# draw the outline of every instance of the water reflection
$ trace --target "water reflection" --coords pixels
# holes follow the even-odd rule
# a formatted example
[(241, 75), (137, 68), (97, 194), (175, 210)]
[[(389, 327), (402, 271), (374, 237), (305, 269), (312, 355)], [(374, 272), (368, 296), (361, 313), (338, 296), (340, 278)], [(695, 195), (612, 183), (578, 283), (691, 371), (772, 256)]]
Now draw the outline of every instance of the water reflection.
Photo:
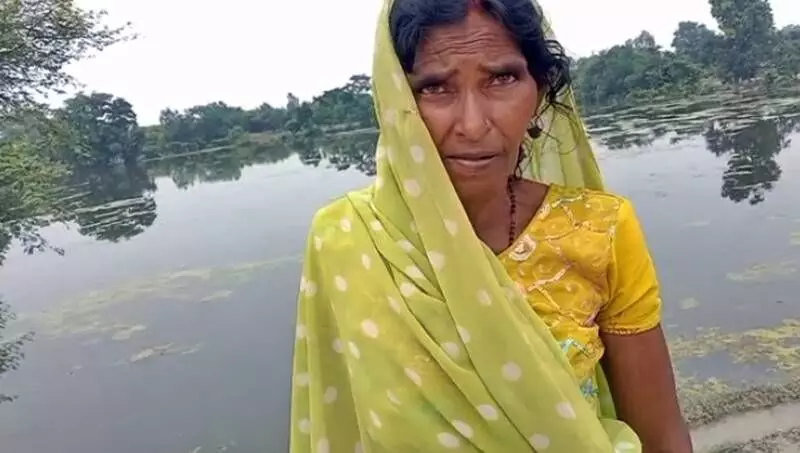
[(353, 168), (367, 175), (372, 176), (376, 174), (376, 163), (374, 157), (378, 136), (373, 130), (330, 136), (292, 137), (287, 139), (287, 145), (297, 151), (301, 161), (307, 165), (318, 167), (323, 161), (329, 166), (341, 171)]
[[(301, 162), (309, 166), (322, 166), (341, 170), (354, 169), (371, 176), (376, 172), (374, 152), (378, 136), (373, 131), (367, 130), (326, 136), (320, 132), (285, 136), (280, 143), (245, 143), (220, 150), (195, 153), (124, 166), (105, 166), (74, 169), (68, 181), (74, 195), (68, 199), (71, 204), (72, 219), (81, 234), (95, 239), (114, 242), (132, 238), (144, 232), (157, 219), (156, 177), (168, 177), (179, 189), (187, 189), (197, 184), (239, 180), (245, 167), (279, 162), (297, 154)], [(800, 128), (800, 105), (791, 100), (775, 104), (775, 100), (764, 100), (761, 105), (749, 100), (728, 105), (723, 109), (714, 109), (704, 102), (666, 104), (658, 107), (639, 107), (587, 118), (587, 126), (594, 139), (613, 152), (623, 152), (632, 148), (645, 148), (662, 139), (674, 144), (692, 137), (703, 136), (708, 150), (716, 156), (727, 160), (727, 169), (722, 173), (721, 196), (737, 203), (747, 201), (751, 206), (764, 201), (782, 175), (776, 156), (790, 145), (789, 135)]]
[(261, 164), (277, 163), (290, 157), (293, 151), (284, 145), (249, 143), (227, 149), (208, 152), (200, 152), (148, 162), (149, 173), (154, 177), (169, 177), (178, 188), (187, 189), (199, 183), (207, 183), (229, 181), (236, 181), (241, 177), (243, 169), (252, 165)]
[(81, 235), (100, 240), (115, 242), (137, 236), (154, 223), (157, 216), (154, 195), (156, 187), (153, 177), (139, 164), (74, 169), (70, 177), (70, 185), (76, 193), (73, 197), (74, 209), (73, 222), (78, 226), (78, 230)]
[[(247, 143), (221, 150), (195, 153), (152, 161), (143, 165), (85, 168), (74, 171), (69, 184), (79, 190), (75, 198), (74, 221), (82, 235), (109, 241), (129, 239), (141, 233), (154, 223), (157, 214), (155, 177), (169, 177), (179, 189), (187, 189), (197, 184), (239, 180), (244, 168), (258, 164), (277, 163), (296, 153), (303, 163), (310, 166), (323, 166), (341, 170), (355, 169), (371, 177), (376, 171), (374, 152), (378, 136), (372, 130), (332, 135), (324, 135), (320, 133), (287, 136), (279, 143)], [(790, 145), (789, 135), (800, 128), (800, 108), (796, 102), (756, 105), (751, 100), (728, 105), (725, 109), (711, 110), (706, 102), (668, 104), (657, 107), (640, 107), (587, 118), (587, 125), (594, 139), (613, 152), (650, 146), (658, 140), (665, 139), (674, 144), (692, 137), (704, 136), (707, 149), (716, 156), (727, 160), (727, 169), (722, 173), (721, 196), (737, 203), (745, 201), (752, 205), (762, 202), (781, 177), (781, 169), (775, 158)]]
[(712, 123), (704, 135), (708, 150), (719, 157), (728, 156), (727, 169), (723, 172), (721, 195), (737, 203), (747, 200), (749, 204), (754, 205), (764, 201), (766, 192), (772, 190), (782, 174), (780, 166), (775, 159), (779, 153), (790, 146), (789, 134), (800, 129), (800, 116), (785, 118), (777, 118), (769, 120), (759, 120), (752, 124), (738, 129), (735, 124), (720, 122)]
[[(789, 134), (800, 130), (800, 107), (796, 101), (775, 104), (773, 100), (763, 99), (763, 104), (747, 98), (726, 106), (724, 110), (710, 108), (709, 101), (668, 104), (657, 107), (639, 107), (616, 113), (608, 113), (588, 118), (587, 124), (594, 139), (610, 150), (617, 152), (650, 146), (660, 139), (665, 139), (673, 145), (690, 138), (701, 136), (705, 139), (707, 149), (716, 156), (727, 159), (727, 169), (722, 173), (721, 196), (736, 203), (747, 201), (752, 205), (762, 202), (781, 177), (781, 169), (776, 159), (780, 152), (790, 145)], [(377, 136), (373, 131), (329, 136), (308, 136), (287, 138), (287, 145), (297, 150), (302, 162), (313, 167), (323, 165), (340, 170), (354, 168), (368, 175), (374, 175), (376, 170), (374, 156)]]
[[(335, 195), (366, 182), (359, 173), (374, 175), (376, 134), (367, 131), (333, 136), (314, 134), (286, 137), (282, 145), (251, 145), (155, 160), (126, 167), (85, 168), (72, 173), (75, 231), (102, 242), (78, 251), (68, 245), (65, 259), (47, 255), (8, 263), (0, 284), (27, 327), (37, 330), (37, 342), (24, 348), (29, 355), (19, 373), (2, 374), (19, 364), (21, 349), (5, 346), (14, 336), (4, 329), (8, 311), (0, 308), (0, 370), (0, 389), (21, 395), (15, 404), (0, 404), (0, 434), (9, 449), (19, 453), (152, 450), (185, 452), (228, 451), (276, 451), (285, 446), (285, 423), (261, 424), (264, 415), (283, 421), (289, 406), (289, 370), (275, 363), (289, 363), (304, 224), (318, 207)], [(624, 112), (592, 118), (590, 131), (605, 153), (615, 156), (637, 154), (637, 159), (613, 158), (604, 163), (610, 184), (623, 181), (619, 192), (636, 196), (664, 275), (666, 326), (673, 334), (671, 343), (684, 392), (707, 392), (706, 376), (721, 377), (732, 385), (750, 378), (749, 370), (775, 363), (795, 374), (799, 368), (792, 346), (797, 330), (790, 300), (796, 292), (797, 249), (785, 246), (796, 237), (797, 213), (783, 201), (798, 186), (793, 177), (799, 161), (785, 156), (791, 131), (798, 128), (797, 115), (744, 106), (708, 112), (714, 105), (703, 104), (703, 112), (685, 106)], [(293, 156), (308, 166), (357, 172), (296, 171), (297, 163), (246, 170), (250, 166), (278, 162)], [(785, 179), (760, 210), (742, 209), (725, 200), (763, 200), (779, 178)], [(674, 214), (701, 191), (713, 199), (699, 197), (686, 218)], [(62, 426), (57, 435), (32, 435), (31, 426)], [(59, 435), (81, 432), (89, 422), (101, 436)], [(742, 366), (727, 374), (727, 353)], [(170, 181), (186, 191), (174, 197)], [(715, 172), (711, 177), (694, 178), (694, 172)], [(693, 266), (686, 259), (688, 249), (698, 260)], [(669, 198), (652, 195), (661, 189), (670, 191)], [(291, 177), (271, 178), (288, 168)], [(778, 378), (756, 369), (766, 380)], [(669, 147), (685, 139), (689, 146)], [(135, 238), (130, 244), (109, 244)], [(727, 187), (717, 199), (718, 186)], [(253, 360), (254, 347), (262, 358)], [(201, 191), (188, 189), (205, 183)], [(241, 180), (236, 184), (211, 184)]]
[[(32, 339), (32, 334), (28, 333), (9, 338), (4, 338), (4, 332), (9, 322), (15, 319), (15, 315), (4, 301), (0, 298), (0, 379), (6, 373), (17, 369), (24, 356), (22, 349), (24, 345)], [(4, 394), (0, 388), (0, 404), (13, 401), (16, 397), (13, 395)]]

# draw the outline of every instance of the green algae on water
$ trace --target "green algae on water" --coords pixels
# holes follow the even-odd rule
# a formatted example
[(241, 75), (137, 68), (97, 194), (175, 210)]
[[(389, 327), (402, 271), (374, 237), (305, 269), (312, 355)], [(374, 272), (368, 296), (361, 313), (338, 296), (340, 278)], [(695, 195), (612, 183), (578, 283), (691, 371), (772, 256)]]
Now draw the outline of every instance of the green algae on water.
[(739, 273), (728, 273), (727, 278), (732, 281), (747, 283), (762, 283), (785, 279), (794, 277), (798, 270), (796, 263), (792, 261), (786, 261), (781, 263), (771, 264), (761, 264), (755, 265)]
[(726, 333), (717, 328), (707, 329), (701, 329), (700, 334), (693, 338), (678, 337), (671, 339), (670, 344), (671, 353), (674, 360), (703, 357), (715, 353), (721, 352), (727, 354), (734, 363), (766, 364), (776, 370), (793, 374), (800, 374), (800, 319), (787, 319), (775, 326), (756, 328), (738, 332), (730, 332)]
[(258, 275), (283, 265), (301, 262), (301, 256), (289, 256), (270, 260), (241, 263), (229, 266), (187, 269), (162, 274), (146, 279), (133, 281), (102, 291), (92, 291), (81, 297), (66, 300), (55, 307), (40, 313), (27, 314), (24, 318), (25, 323), (35, 323), (37, 333), (53, 338), (58, 338), (77, 335), (108, 335), (119, 341), (127, 339), (134, 334), (143, 330), (137, 326), (131, 331), (131, 325), (107, 319), (109, 310), (120, 305), (143, 303), (149, 300), (160, 299), (175, 301), (198, 301), (188, 295), (188, 291), (200, 283), (221, 288), (200, 299), (201, 302), (211, 302), (229, 298), (233, 293), (230, 287), (234, 284), (241, 284), (254, 278)]
[(221, 290), (213, 293), (205, 297), (200, 300), (201, 303), (207, 303), (224, 300), (230, 298), (234, 291), (228, 290)]
[(161, 357), (171, 355), (187, 355), (196, 353), (201, 349), (201, 345), (197, 344), (192, 346), (181, 346), (170, 343), (145, 348), (134, 354), (126, 362), (122, 362), (118, 364), (126, 363), (133, 364), (149, 360), (157, 357)]
[(146, 326), (142, 325), (134, 325), (117, 331), (117, 332), (112, 335), (112, 339), (116, 341), (122, 341), (129, 340), (135, 333), (146, 331)]
[(680, 304), (680, 308), (684, 310), (688, 310), (696, 308), (700, 305), (699, 301), (695, 298), (691, 297), (681, 300)]

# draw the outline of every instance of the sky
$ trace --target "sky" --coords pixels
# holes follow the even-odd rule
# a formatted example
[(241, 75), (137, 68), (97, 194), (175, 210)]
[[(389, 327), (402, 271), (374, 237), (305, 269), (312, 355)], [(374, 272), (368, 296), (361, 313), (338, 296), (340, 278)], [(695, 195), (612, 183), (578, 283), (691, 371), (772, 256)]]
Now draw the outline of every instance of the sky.
[[(374, 31), (381, 0), (76, 0), (78, 7), (89, 9), (105, 9), (108, 13), (106, 21), (111, 25), (132, 22), (132, 29), (140, 36), (136, 40), (115, 45), (90, 59), (68, 66), (68, 72), (77, 78), (85, 91), (100, 91), (123, 97), (133, 104), (141, 125), (156, 124), (160, 110), (168, 107), (180, 109), (216, 101), (252, 109), (266, 101), (274, 106), (285, 106), (288, 91), (305, 101), (327, 89), (343, 85), (353, 73), (370, 73)], [(669, 46), (678, 21), (693, 20), (715, 27), (707, 0), (640, 1), (635, 0), (540, 0), (560, 41), (573, 56), (585, 56), (637, 36), (642, 29), (650, 31), (660, 45)], [(791, 23), (800, 24), (800, 0), (770, 0), (778, 27)]]

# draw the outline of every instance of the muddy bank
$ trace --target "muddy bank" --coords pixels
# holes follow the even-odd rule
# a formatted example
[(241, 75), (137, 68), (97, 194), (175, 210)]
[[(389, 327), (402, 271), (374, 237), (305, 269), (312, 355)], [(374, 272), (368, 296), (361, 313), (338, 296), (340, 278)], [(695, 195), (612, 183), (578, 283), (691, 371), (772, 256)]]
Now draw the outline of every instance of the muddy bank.
[(800, 377), (784, 384), (759, 386), (746, 389), (718, 393), (704, 398), (693, 398), (684, 396), (682, 402), (686, 418), (691, 427), (695, 451), (702, 453), (800, 453)]
[[(698, 398), (694, 396), (682, 396), (682, 405), (686, 419), (693, 428), (711, 424), (733, 415), (768, 409), (796, 402), (800, 402), (800, 377), (783, 384), (757, 386), (750, 388), (717, 393), (705, 398)], [(800, 425), (800, 417), (795, 421)]]
[(708, 451), (708, 453), (800, 453), (800, 426), (786, 431), (774, 433), (765, 437), (745, 442), (731, 443), (716, 447)]
[(768, 409), (732, 415), (712, 424), (693, 429), (692, 436), (695, 449), (698, 453), (713, 451), (747, 451), (742, 449), (746, 446), (755, 448), (760, 452), (766, 451), (761, 448), (768, 444), (773, 444), (777, 452), (784, 453), (789, 446), (800, 447), (800, 438), (786, 435), (800, 428), (800, 402), (793, 402)]

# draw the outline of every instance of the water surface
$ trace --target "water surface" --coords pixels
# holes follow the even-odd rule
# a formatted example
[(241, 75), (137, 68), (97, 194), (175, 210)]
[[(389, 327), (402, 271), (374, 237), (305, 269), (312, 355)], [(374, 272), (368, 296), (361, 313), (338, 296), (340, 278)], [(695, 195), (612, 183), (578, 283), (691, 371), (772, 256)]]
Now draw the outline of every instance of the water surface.
[[(294, 139), (281, 148), (231, 150), (149, 162), (145, 168), (74, 176), (96, 208), (83, 211), (74, 225), (46, 229), (47, 239), (67, 251), (63, 257), (50, 252), (27, 256), (15, 249), (0, 272), (0, 289), (21, 319), (9, 331), (35, 330), (21, 369), (0, 380), (1, 389), (20, 398), (0, 406), (0, 437), (6, 451), (17, 453), (162, 453), (286, 451), (291, 359), (300, 258), (312, 212), (343, 192), (368, 184), (375, 167), (371, 157), (375, 136), (368, 133), (321, 139)], [(660, 273), (665, 303), (664, 318), (685, 393), (708, 390), (708, 385), (740, 386), (762, 381), (777, 382), (800, 374), (800, 294), (800, 115), (797, 98), (726, 104), (694, 102), (633, 109), (588, 119), (609, 189), (634, 200)]]

